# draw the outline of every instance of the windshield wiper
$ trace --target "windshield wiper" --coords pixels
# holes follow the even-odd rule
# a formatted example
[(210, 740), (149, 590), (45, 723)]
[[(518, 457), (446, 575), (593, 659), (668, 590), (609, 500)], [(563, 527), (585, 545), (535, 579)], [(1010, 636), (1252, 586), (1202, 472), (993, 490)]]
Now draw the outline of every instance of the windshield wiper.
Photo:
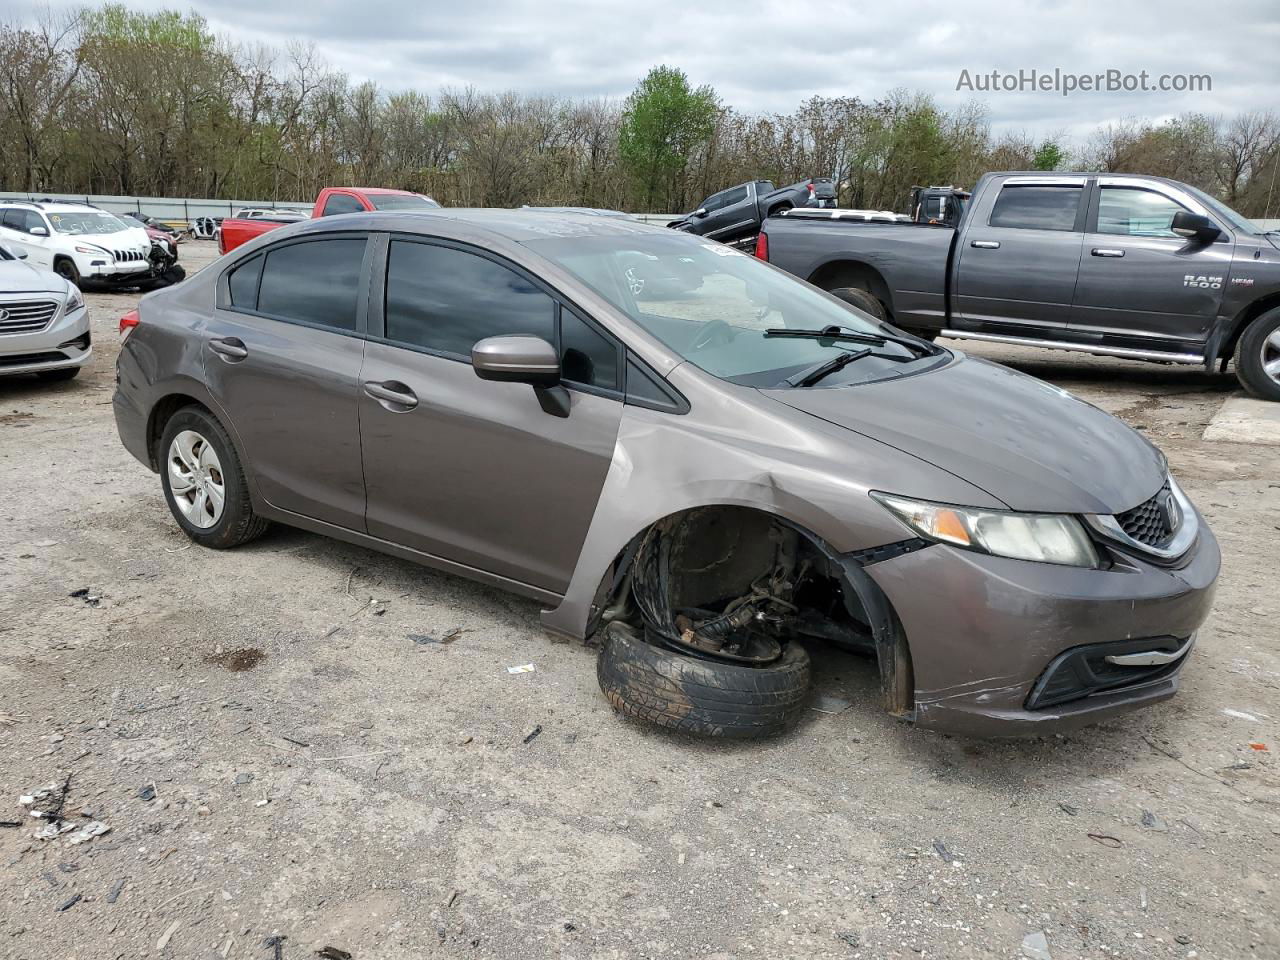
[(845, 352), (800, 372), (784, 380), (783, 384), (792, 387), (806, 387), (814, 384), (829, 375), (842, 369), (847, 365), (866, 356), (871, 355), (872, 351), (868, 349)]
[(934, 353), (937, 348), (909, 339), (883, 334), (873, 334), (846, 330), (834, 324), (821, 329), (785, 328), (767, 328), (763, 334), (767, 337), (789, 337), (819, 339), (836, 339), (882, 346), (888, 343), (899, 345), (922, 356)]

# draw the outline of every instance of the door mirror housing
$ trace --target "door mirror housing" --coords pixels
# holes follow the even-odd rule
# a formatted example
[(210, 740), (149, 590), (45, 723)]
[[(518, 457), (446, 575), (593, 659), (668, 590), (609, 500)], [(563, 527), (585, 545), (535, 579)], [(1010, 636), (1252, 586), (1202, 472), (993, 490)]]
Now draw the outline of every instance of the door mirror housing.
[(699, 218), (705, 217), (709, 213), (705, 207), (701, 207), (694, 211), (692, 215)]
[(1172, 218), (1170, 229), (1177, 235), (1203, 243), (1214, 242), (1221, 234), (1221, 230), (1206, 216), (1183, 210), (1179, 210)]
[(471, 353), (473, 367), (478, 378), (492, 381), (525, 383), (538, 387), (552, 387), (559, 384), (561, 377), (559, 357), (551, 343), (539, 337), (527, 335), (492, 336), (474, 344)]
[(47, 237), (49, 233), (48, 229), (42, 226), (37, 226), (30, 229), (30, 235), (40, 237)]

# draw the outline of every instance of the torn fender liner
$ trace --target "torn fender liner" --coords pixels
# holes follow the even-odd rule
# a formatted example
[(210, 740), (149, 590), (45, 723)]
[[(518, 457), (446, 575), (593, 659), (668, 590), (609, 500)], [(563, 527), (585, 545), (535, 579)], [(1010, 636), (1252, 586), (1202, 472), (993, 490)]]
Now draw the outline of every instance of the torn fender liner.
[[(914, 714), (914, 675), (911, 656), (904, 630), (886, 596), (851, 554), (839, 559), (846, 583), (851, 587), (866, 617), (874, 639), (885, 709), (890, 714), (911, 719)], [(852, 598), (846, 597), (846, 603), (852, 607)]]

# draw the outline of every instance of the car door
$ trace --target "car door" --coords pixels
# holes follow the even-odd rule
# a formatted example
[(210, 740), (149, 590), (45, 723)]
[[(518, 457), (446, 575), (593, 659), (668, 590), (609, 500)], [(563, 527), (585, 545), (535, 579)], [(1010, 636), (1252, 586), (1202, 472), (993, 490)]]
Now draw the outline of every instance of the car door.
[(702, 235), (717, 239), (728, 239), (739, 235), (745, 230), (751, 229), (756, 220), (754, 184), (747, 184), (721, 192), (716, 196), (717, 206), (707, 217)]
[(999, 331), (1011, 327), (1046, 328), (1046, 333), (1064, 330), (1069, 324), (1083, 241), (1085, 177), (1012, 177), (1002, 182), (996, 194), (984, 196), (980, 205), (972, 211), (957, 254), (954, 309), (966, 327)]
[(1232, 260), (1234, 243), (1225, 229), (1217, 241), (1206, 243), (1180, 237), (1169, 228), (1174, 214), (1183, 210), (1212, 217), (1211, 213), (1188, 194), (1160, 181), (1101, 177), (1098, 182), (1096, 202), (1091, 203), (1071, 322), (1073, 328), (1083, 333), (1158, 339), (1194, 344), (1205, 342), (1220, 305)]
[(247, 469), (253, 474), (259, 494), (276, 508), (352, 530), (364, 531), (365, 498), (358, 424), (358, 380), (365, 344), (369, 266), (366, 234), (342, 233), (285, 241), (234, 264), (219, 280), (216, 307), (205, 331), (202, 347), (207, 387), (232, 420)]
[[(483, 251), (448, 241), (392, 236), (386, 246), (385, 286), (371, 297), (372, 333), (361, 373), (360, 414), (370, 535), (554, 594), (566, 590), (610, 464), (621, 414), (619, 345), (516, 265)], [(480, 380), (471, 368), (470, 351), (476, 340), (503, 334), (533, 334), (559, 344), (570, 405), (567, 417), (545, 411), (533, 386)]]
[[(47, 269), (52, 269), (52, 241), (50, 237), (49, 225), (39, 213), (32, 209), (16, 207), (5, 211), (2, 222), (5, 229), (5, 235), (13, 247), (27, 254), (27, 262), (32, 265)], [(42, 235), (32, 231), (44, 231)]]

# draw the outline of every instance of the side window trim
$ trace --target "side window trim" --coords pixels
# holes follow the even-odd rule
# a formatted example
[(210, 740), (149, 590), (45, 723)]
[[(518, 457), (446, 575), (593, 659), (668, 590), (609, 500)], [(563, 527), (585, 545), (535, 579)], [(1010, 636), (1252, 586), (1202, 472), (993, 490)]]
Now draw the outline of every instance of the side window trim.
[[(304, 235), (266, 246), (249, 256), (241, 258), (222, 271), (218, 278), (215, 291), (215, 309), (323, 331), (334, 334), (368, 340), (368, 293), (375, 245), (370, 234), (364, 231), (341, 231)], [(256, 309), (267, 256), (273, 251), (297, 244), (331, 239), (364, 239), (365, 245), (358, 282), (356, 330), (346, 330), (305, 320), (265, 313)], [(229, 293), (229, 276), (238, 267), (249, 262), (256, 256), (263, 256), (263, 269), (259, 271), (254, 310), (232, 306)]]

